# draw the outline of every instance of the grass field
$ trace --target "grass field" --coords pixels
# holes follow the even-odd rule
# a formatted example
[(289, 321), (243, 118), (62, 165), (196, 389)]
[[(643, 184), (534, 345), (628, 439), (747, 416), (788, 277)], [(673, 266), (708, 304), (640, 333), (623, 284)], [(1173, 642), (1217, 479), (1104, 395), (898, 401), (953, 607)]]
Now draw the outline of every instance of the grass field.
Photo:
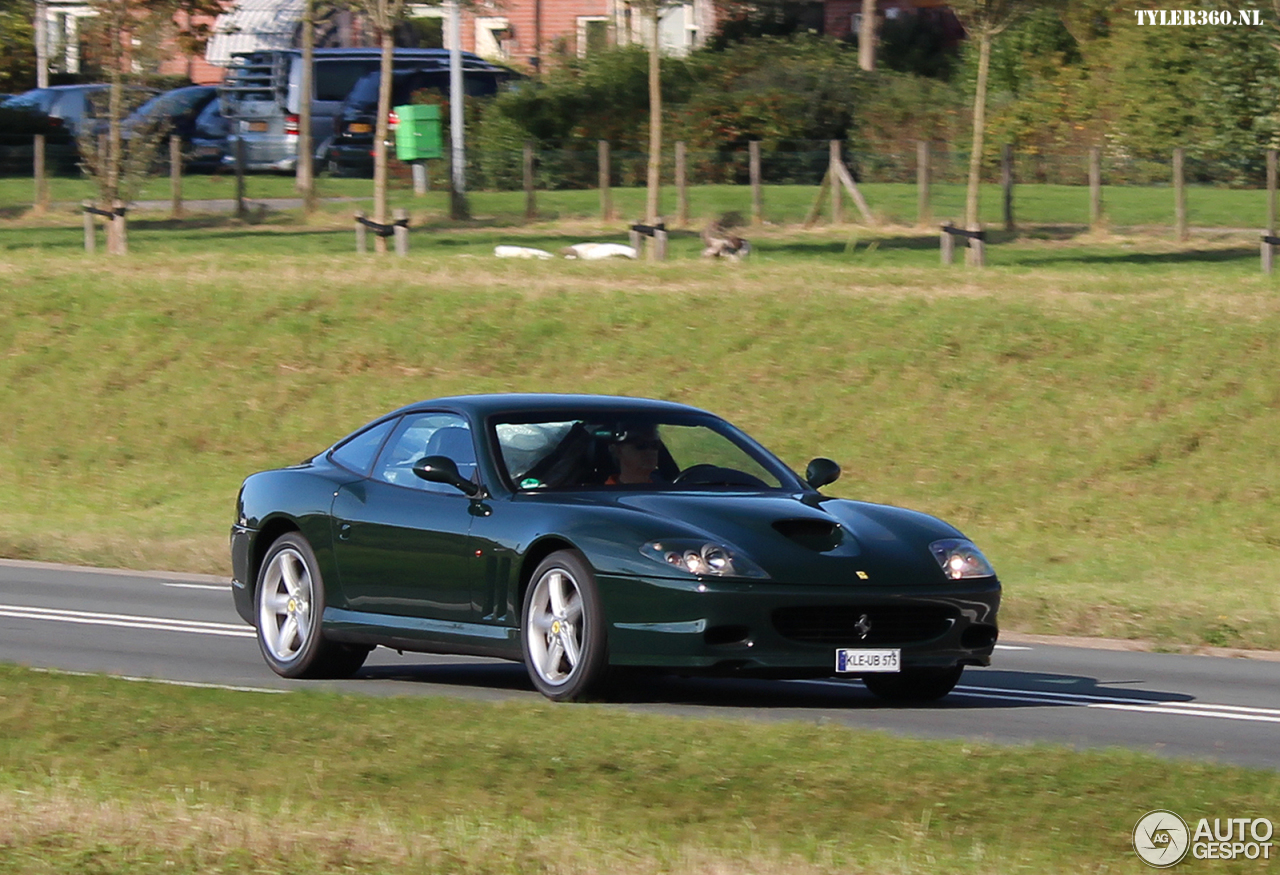
[[(867, 873), (1123, 873), (1143, 868), (1129, 845), (1132, 826), (1148, 810), (1169, 807), (1188, 819), (1246, 814), (1275, 817), (1280, 781), (1276, 773), (1170, 761), (1129, 753), (908, 740), (831, 726), (659, 717), (612, 706), (493, 705), (451, 699), (347, 697), (321, 692), (280, 695), (180, 688), (0, 668), (0, 872), (7, 873), (412, 873), (668, 873), (672, 875)], [(1197, 863), (1196, 870), (1258, 872), (1262, 862)]]
[(303, 459), (383, 410), (420, 398), (469, 391), (556, 390), (652, 395), (701, 405), (735, 420), (800, 469), (814, 455), (831, 455), (845, 468), (834, 494), (915, 507), (952, 520), (985, 548), (1006, 583), (1005, 629), (1148, 639), (1163, 647), (1210, 645), (1280, 648), (1280, 594), (1272, 573), (1279, 549), (1280, 317), (1276, 281), (1260, 276), (1251, 239), (1224, 235), (1182, 247), (1150, 238), (1024, 238), (993, 245), (985, 272), (938, 268), (933, 236), (872, 236), (855, 230), (760, 230), (751, 262), (737, 265), (698, 261), (696, 236), (676, 236), (669, 263), (512, 262), (491, 258), (494, 242), (520, 242), (552, 249), (585, 239), (618, 239), (617, 233), (587, 222), (421, 230), (408, 259), (357, 258), (341, 218), (247, 226), (222, 219), (134, 222), (129, 259), (84, 256), (75, 224), (54, 218), (0, 225), (0, 556), (227, 573), (226, 538), (236, 487), (247, 472)]

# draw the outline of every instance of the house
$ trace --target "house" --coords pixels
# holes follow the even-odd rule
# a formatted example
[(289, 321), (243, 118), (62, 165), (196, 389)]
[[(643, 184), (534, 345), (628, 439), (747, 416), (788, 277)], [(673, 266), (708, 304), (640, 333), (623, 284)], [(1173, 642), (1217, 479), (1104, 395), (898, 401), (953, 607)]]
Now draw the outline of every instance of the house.
[[(42, 32), (38, 24), (43, 24), (43, 44), (37, 46), (37, 57), (44, 56), (47, 72), (51, 75), (77, 76), (84, 73), (86, 20), (96, 15), (92, 6), (84, 0), (38, 0), (36, 5), (37, 33)], [(225, 72), (221, 67), (208, 62), (203, 56), (186, 54), (175, 45), (156, 71), (162, 75), (182, 76), (197, 84), (212, 84), (221, 81)], [(181, 25), (213, 25), (213, 18), (196, 16), (190, 21), (179, 21)]]
[[(460, 48), (532, 73), (565, 54), (582, 57), (612, 45), (649, 43), (649, 24), (638, 8), (625, 0), (480, 0), (460, 13)], [(175, 46), (158, 73), (185, 77), (198, 84), (214, 84), (222, 80), (233, 53), (258, 49), (295, 47), (306, 0), (225, 0), (226, 11), (213, 20), (197, 17), (190, 24), (207, 27), (211, 33), (203, 56), (188, 56)], [(51, 73), (80, 74), (82, 21), (94, 13), (87, 0), (38, 0), (37, 9), (45, 23), (45, 53)], [(716, 0), (686, 0), (666, 7), (659, 22), (659, 38), (663, 53), (681, 55), (704, 44), (720, 22)], [(318, 26), (317, 45), (353, 46), (374, 44), (374, 35), (357, 13), (339, 11)], [(839, 39), (858, 32), (863, 0), (822, 0), (822, 33)], [(904, 14), (948, 15), (945, 0), (877, 0), (879, 14), (891, 19)], [(409, 2), (406, 17), (425, 25), (419, 32), (440, 34), (447, 48), (449, 29), (440, 21), (446, 13), (441, 5)]]

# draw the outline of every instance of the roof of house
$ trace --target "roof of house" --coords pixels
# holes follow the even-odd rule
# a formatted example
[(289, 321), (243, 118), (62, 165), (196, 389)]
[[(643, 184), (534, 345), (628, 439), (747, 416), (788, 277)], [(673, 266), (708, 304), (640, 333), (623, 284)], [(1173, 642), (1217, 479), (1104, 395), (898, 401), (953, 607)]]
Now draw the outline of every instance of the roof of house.
[(207, 46), (206, 57), (211, 64), (229, 65), (233, 53), (275, 48), (289, 48), (293, 46), (295, 30), (305, 11), (305, 0), (238, 0), (232, 10), (219, 16)]

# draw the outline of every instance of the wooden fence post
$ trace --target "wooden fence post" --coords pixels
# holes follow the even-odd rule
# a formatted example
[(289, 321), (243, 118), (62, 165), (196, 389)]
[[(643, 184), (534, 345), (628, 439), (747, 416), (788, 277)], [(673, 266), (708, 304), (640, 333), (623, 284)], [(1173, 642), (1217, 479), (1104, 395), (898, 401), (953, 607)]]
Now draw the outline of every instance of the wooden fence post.
[(611, 195), (611, 172), (610, 143), (605, 140), (598, 140), (598, 185), (600, 193), (601, 220), (607, 222), (612, 221), (614, 217)]
[(1176, 234), (1178, 241), (1186, 241), (1189, 237), (1185, 192), (1185, 175), (1184, 171), (1185, 151), (1184, 147), (1176, 147), (1173, 154), (1173, 181), (1175, 197), (1175, 214)]
[(236, 192), (236, 217), (243, 220), (246, 214), (245, 197), (245, 154), (243, 137), (237, 137), (234, 150), (235, 160)]
[(968, 239), (968, 262), (970, 266), (982, 268), (985, 267), (985, 241), (980, 237), (976, 237)]
[(1001, 152), (1001, 172), (1003, 203), (1003, 215), (1005, 231), (1012, 232), (1015, 228), (1013, 214), (1013, 197), (1014, 175), (1012, 145), (1007, 143), (1002, 145)]
[(355, 214), (356, 225), (355, 226), (356, 250), (358, 254), (367, 254), (367, 228), (363, 221), (366, 217), (365, 211), (357, 211)]
[(111, 207), (112, 215), (108, 221), (109, 234), (107, 250), (109, 254), (120, 255), (127, 255), (128, 251), (127, 232), (127, 221), (124, 203), (119, 200), (114, 200)]
[(171, 214), (174, 219), (182, 218), (184, 214), (182, 187), (182, 142), (180, 136), (172, 135), (169, 139), (169, 150), (171, 197)]
[(653, 245), (655, 249), (655, 260), (661, 261), (665, 261), (667, 256), (667, 252), (668, 232), (662, 229), (655, 229), (653, 232)]
[(1088, 173), (1090, 193), (1089, 221), (1091, 230), (1095, 231), (1099, 230), (1102, 219), (1101, 170), (1101, 150), (1097, 147), (1090, 148)]
[(82, 201), (83, 215), (84, 237), (84, 246), (86, 253), (94, 253), (96, 250), (96, 223), (95, 216), (90, 210), (94, 208), (93, 202), (88, 200)]
[(534, 154), (532, 141), (525, 141), (523, 149), (523, 181), (526, 201), (525, 212), (525, 220), (535, 219), (537, 212), (534, 179)]
[(689, 209), (687, 179), (687, 156), (686, 145), (682, 140), (675, 143), (675, 179), (677, 195), (677, 209), (676, 224), (680, 227), (687, 227), (689, 220)]
[(945, 223), (942, 228), (940, 239), (941, 263), (945, 266), (949, 266), (953, 264), (954, 260), (954, 236), (949, 232), (948, 228), (953, 227), (951, 223)]
[[(845, 220), (844, 214), (843, 193), (840, 185), (835, 185), (832, 190), (831, 214), (833, 224), (843, 224)], [(829, 143), (829, 164), (828, 171), (834, 180), (836, 173), (836, 165), (842, 161), (841, 152), (841, 141), (832, 139)]]
[(1272, 236), (1276, 235), (1277, 215), (1277, 149), (1268, 149), (1266, 157), (1267, 212), (1267, 235)]
[(930, 181), (930, 146), (928, 141), (917, 141), (917, 225), (924, 226), (931, 223)]
[(749, 143), (749, 170), (752, 193), (752, 223), (757, 226), (763, 223), (760, 153), (760, 142), (752, 139)]
[(396, 256), (407, 257), (409, 245), (408, 210), (401, 208), (394, 211), (394, 239)]
[(46, 169), (46, 136), (37, 133), (34, 137), (33, 146), (34, 208), (38, 213), (43, 213), (47, 210), (49, 203)]

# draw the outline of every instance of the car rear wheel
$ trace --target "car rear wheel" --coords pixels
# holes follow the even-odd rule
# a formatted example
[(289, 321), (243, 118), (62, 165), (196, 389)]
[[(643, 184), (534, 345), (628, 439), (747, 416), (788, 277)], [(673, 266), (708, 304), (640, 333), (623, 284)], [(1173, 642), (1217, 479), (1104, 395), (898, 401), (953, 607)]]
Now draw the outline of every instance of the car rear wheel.
[(873, 694), (882, 699), (903, 702), (914, 701), (921, 702), (939, 699), (951, 692), (958, 682), (963, 672), (962, 665), (946, 669), (924, 668), (907, 668), (899, 673), (867, 675), (863, 677), (864, 684)]
[(608, 671), (606, 634), (603, 612), (593, 571), (579, 553), (566, 550), (551, 554), (536, 568), (525, 597), (522, 618), (522, 644), (526, 666), (534, 686), (548, 698), (558, 701), (577, 701), (600, 689)]
[(325, 640), (321, 630), (321, 619), (324, 608), (324, 587), (314, 553), (306, 539), (298, 533), (287, 533), (275, 541), (264, 558), (256, 589), (258, 641), (266, 662), (279, 675), (291, 678), (348, 677), (359, 669), (368, 655), (369, 648), (347, 646)]

